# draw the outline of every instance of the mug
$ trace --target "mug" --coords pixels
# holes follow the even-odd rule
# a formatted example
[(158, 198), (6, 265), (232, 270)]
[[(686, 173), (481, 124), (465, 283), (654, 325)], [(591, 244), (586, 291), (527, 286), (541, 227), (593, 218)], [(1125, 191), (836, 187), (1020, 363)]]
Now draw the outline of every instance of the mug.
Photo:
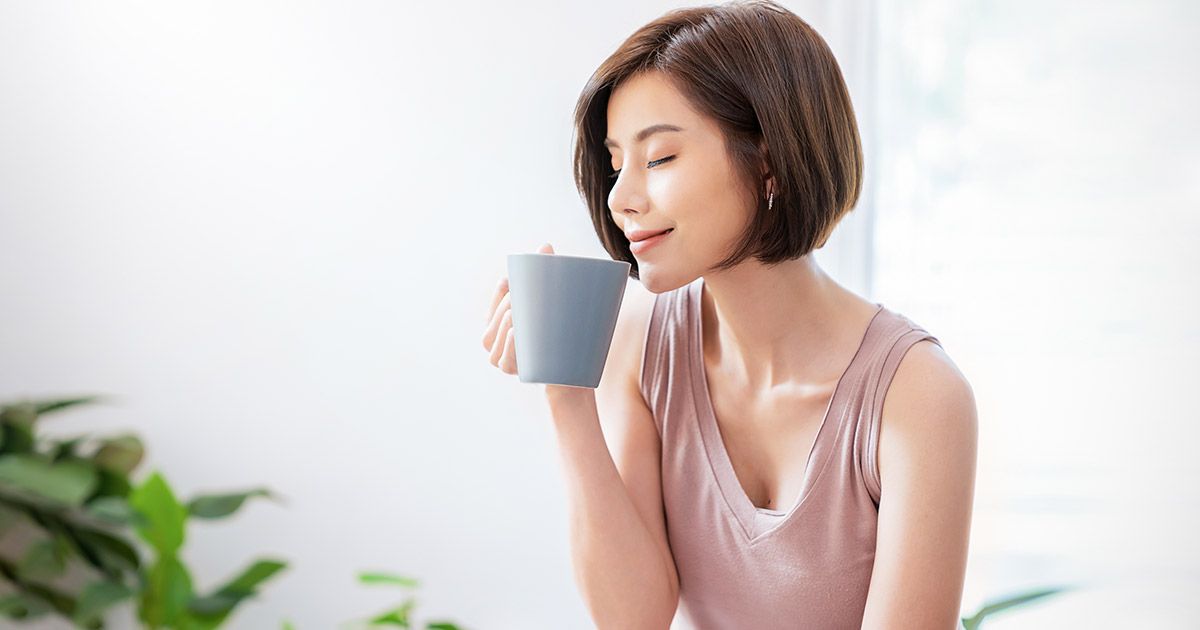
[(510, 305), (519, 382), (553, 384), (577, 387), (596, 388), (601, 380), (630, 271), (631, 263), (624, 261), (543, 253), (508, 254), (507, 261)]

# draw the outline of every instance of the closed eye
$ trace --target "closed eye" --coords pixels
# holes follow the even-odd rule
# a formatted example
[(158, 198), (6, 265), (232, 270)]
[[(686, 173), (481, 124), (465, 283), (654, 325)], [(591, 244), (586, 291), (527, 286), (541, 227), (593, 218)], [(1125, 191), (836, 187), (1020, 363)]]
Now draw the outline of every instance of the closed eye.
[[(658, 165), (669, 161), (674, 159), (676, 157), (673, 155), (656, 160), (652, 161), (647, 164), (647, 168), (652, 168)], [(612, 179), (616, 179), (620, 174), (622, 169), (616, 169), (609, 177)]]

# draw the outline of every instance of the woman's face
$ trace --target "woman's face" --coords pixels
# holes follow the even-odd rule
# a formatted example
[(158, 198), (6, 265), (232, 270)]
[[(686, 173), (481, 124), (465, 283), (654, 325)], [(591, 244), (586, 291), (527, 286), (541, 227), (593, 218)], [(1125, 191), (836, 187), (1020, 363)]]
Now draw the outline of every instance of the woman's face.
[[(616, 87), (607, 105), (607, 142), (617, 179), (607, 201), (613, 222), (629, 236), (635, 229), (657, 231), (673, 228), (672, 232), (641, 253), (635, 243), (632, 249), (638, 263), (640, 280), (651, 292), (660, 293), (685, 285), (730, 254), (755, 209), (728, 156), (722, 134), (716, 122), (695, 112), (686, 100), (659, 72), (647, 72), (629, 78)], [(669, 125), (680, 129), (653, 131), (639, 139), (639, 132), (657, 125)]]

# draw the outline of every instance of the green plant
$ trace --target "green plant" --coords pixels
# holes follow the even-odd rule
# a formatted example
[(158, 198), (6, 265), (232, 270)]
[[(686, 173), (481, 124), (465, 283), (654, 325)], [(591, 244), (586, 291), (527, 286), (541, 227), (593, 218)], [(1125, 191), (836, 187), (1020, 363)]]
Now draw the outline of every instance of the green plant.
[[(0, 544), (0, 583), (9, 587), (0, 596), (0, 615), (21, 621), (54, 612), (85, 628), (104, 628), (104, 614), (114, 605), (133, 598), (139, 618), (146, 627), (209, 630), (220, 627), (240, 603), (255, 595), (259, 586), (287, 566), (277, 559), (259, 559), (225, 584), (203, 595), (196, 592), (189, 571), (180, 556), (189, 518), (220, 519), (234, 514), (250, 497), (273, 497), (266, 489), (200, 496), (181, 504), (164, 477), (156, 471), (135, 487), (129, 476), (145, 456), (143, 444), (134, 434), (94, 439), (86, 435), (64, 439), (43, 439), (37, 435), (38, 420), (47, 414), (96, 401), (96, 396), (39, 401), (24, 401), (0, 406)], [(3, 557), (5, 546), (15, 548), (15, 558)], [(140, 546), (149, 547), (150, 557), (145, 561)]]
[[(377, 614), (364, 622), (359, 622), (360, 626), (365, 622), (367, 628), (374, 628), (382, 626), (395, 626), (405, 628), (411, 628), (413, 623), (411, 617), (417, 601), (414, 596), (408, 595), (401, 604)], [(358, 579), (361, 584), (370, 585), (396, 586), (406, 589), (415, 589), (419, 587), (419, 581), (413, 578), (377, 572), (363, 572), (358, 575)], [(461, 630), (458, 626), (448, 620), (429, 622), (424, 625), (424, 630)]]
[[(424, 630), (464, 630), (466, 629), (450, 621), (444, 620), (426, 622), (423, 627), (414, 620), (413, 613), (418, 600), (410, 594), (402, 603), (379, 613), (367, 619), (348, 622), (341, 625), (343, 630), (355, 630), (365, 628), (397, 627), (404, 628), (424, 628)], [(411, 590), (419, 588), (419, 581), (414, 578), (378, 572), (363, 572), (358, 575), (358, 581), (365, 585), (373, 585), (396, 586)], [(296, 630), (296, 626), (290, 621), (283, 621), (282, 630)]]
[(1022, 606), (1034, 601), (1068, 590), (1070, 587), (1054, 587), (1050, 588), (1041, 588), (991, 601), (983, 606), (973, 615), (962, 619), (963, 627), (967, 630), (977, 630), (981, 625), (986, 617), (1015, 607)]
[(139, 618), (150, 628), (180, 628), (190, 630), (209, 630), (219, 627), (239, 604), (256, 594), (258, 586), (286, 567), (286, 562), (272, 559), (257, 560), (233, 579), (206, 595), (199, 595), (194, 591), (189, 571), (178, 555), (185, 538), (186, 521), (191, 517), (213, 519), (226, 517), (234, 513), (250, 496), (271, 496), (267, 491), (259, 489), (243, 492), (199, 497), (184, 505), (177, 501), (170, 487), (159, 473), (154, 473), (130, 496), (130, 502), (135, 511), (146, 518), (137, 526), (139, 536), (152, 547), (156, 556), (153, 565), (143, 576), (139, 605)]

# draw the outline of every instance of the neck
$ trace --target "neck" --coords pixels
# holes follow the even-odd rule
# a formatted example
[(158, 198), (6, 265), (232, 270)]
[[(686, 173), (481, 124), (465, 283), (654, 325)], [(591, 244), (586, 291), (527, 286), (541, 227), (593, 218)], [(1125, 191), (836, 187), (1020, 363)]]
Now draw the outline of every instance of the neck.
[(700, 307), (703, 319), (705, 356), (720, 366), (722, 373), (754, 391), (765, 391), (781, 385), (821, 385), (837, 379), (852, 358), (875, 306), (841, 287), (821, 269), (811, 255), (769, 267), (751, 260), (732, 269), (705, 275)]

